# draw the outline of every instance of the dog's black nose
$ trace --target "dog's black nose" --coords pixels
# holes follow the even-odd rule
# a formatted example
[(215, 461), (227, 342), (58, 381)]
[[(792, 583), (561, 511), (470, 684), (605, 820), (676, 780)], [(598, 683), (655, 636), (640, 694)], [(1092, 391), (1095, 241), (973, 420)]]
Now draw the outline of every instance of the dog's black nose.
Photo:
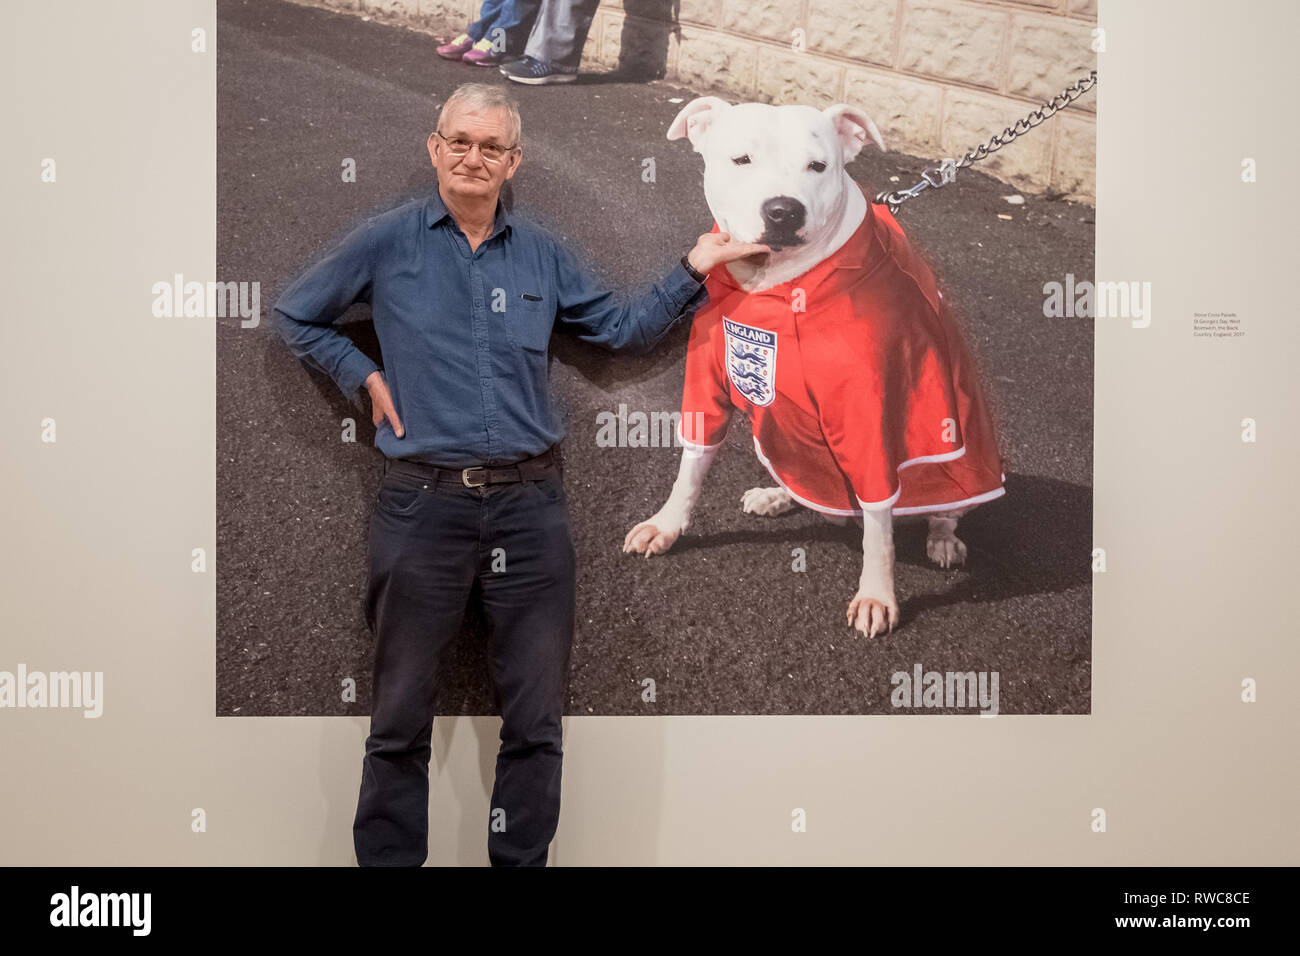
[(774, 232), (787, 233), (795, 232), (805, 224), (805, 210), (802, 202), (790, 197), (780, 196), (766, 200), (761, 207), (761, 214), (766, 226)]

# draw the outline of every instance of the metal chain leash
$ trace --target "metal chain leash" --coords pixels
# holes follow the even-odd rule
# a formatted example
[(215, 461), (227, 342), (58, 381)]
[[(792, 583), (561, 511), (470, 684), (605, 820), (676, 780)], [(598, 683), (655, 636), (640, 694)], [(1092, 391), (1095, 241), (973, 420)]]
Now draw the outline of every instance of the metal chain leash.
[(987, 144), (982, 144), (966, 152), (960, 160), (945, 159), (936, 167), (930, 167), (921, 172), (922, 180), (906, 190), (883, 191), (876, 196), (875, 202), (887, 204), (891, 214), (896, 214), (902, 203), (929, 188), (939, 188), (955, 180), (956, 171), (983, 159), (1043, 122), (1090, 90), (1097, 83), (1097, 70), (1092, 70), (1089, 75), (1080, 79), (1024, 118), (990, 138)]

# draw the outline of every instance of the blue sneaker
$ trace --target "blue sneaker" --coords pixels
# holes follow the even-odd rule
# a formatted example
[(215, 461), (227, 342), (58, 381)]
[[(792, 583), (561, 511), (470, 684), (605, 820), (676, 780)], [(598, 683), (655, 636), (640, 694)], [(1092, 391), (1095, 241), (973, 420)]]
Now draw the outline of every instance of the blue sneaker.
[(504, 63), (499, 68), (499, 72), (511, 80), (532, 85), (550, 84), (576, 81), (577, 69), (569, 70), (529, 56), (524, 56), (519, 59)]

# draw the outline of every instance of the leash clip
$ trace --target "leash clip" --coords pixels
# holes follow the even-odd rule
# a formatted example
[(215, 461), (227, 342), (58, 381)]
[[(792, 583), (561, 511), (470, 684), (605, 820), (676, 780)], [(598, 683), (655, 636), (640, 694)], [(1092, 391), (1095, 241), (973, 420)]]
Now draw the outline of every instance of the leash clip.
[(926, 183), (933, 188), (939, 188), (950, 183), (955, 180), (957, 168), (956, 161), (950, 158), (942, 159), (940, 166), (928, 168), (921, 174)]

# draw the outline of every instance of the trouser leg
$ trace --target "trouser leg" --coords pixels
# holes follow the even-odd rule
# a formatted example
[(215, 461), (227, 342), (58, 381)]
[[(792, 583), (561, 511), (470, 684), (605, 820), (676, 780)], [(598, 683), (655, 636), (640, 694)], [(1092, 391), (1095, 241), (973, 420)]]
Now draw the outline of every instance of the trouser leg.
[(375, 637), (375, 647), (370, 732), (366, 742), (359, 799), (354, 825), (354, 844), (359, 866), (419, 866), (428, 856), (429, 768), (434, 701), (443, 651), (459, 632), (477, 566), (480, 502), (474, 492), (443, 483), (422, 488), (419, 480), (385, 475), (372, 512), (368, 545), (369, 577), (366, 596), (366, 619)]
[(489, 664), (502, 715), (501, 741), (490, 808), (488, 847), (493, 866), (544, 866), (559, 819), (562, 757), (562, 718), (567, 692), (569, 664), (574, 625), (575, 557), (561, 477), (556, 471), (546, 479), (492, 487), (488, 499), (488, 533), (479, 576), (488, 635)]
[(481, 34), (496, 43), (498, 30), (502, 31), (503, 52), (509, 55), (521, 55), (542, 4), (542, 0), (504, 0), (491, 23), (485, 25)]
[(503, 9), (511, 6), (510, 0), (484, 0), (484, 5), (478, 9), (478, 19), (465, 28), (465, 33), (476, 43), (487, 35), (487, 31), (498, 25), (498, 21)]
[(524, 54), (568, 70), (576, 70), (580, 63), (582, 51), (600, 0), (545, 0), (528, 40)]

